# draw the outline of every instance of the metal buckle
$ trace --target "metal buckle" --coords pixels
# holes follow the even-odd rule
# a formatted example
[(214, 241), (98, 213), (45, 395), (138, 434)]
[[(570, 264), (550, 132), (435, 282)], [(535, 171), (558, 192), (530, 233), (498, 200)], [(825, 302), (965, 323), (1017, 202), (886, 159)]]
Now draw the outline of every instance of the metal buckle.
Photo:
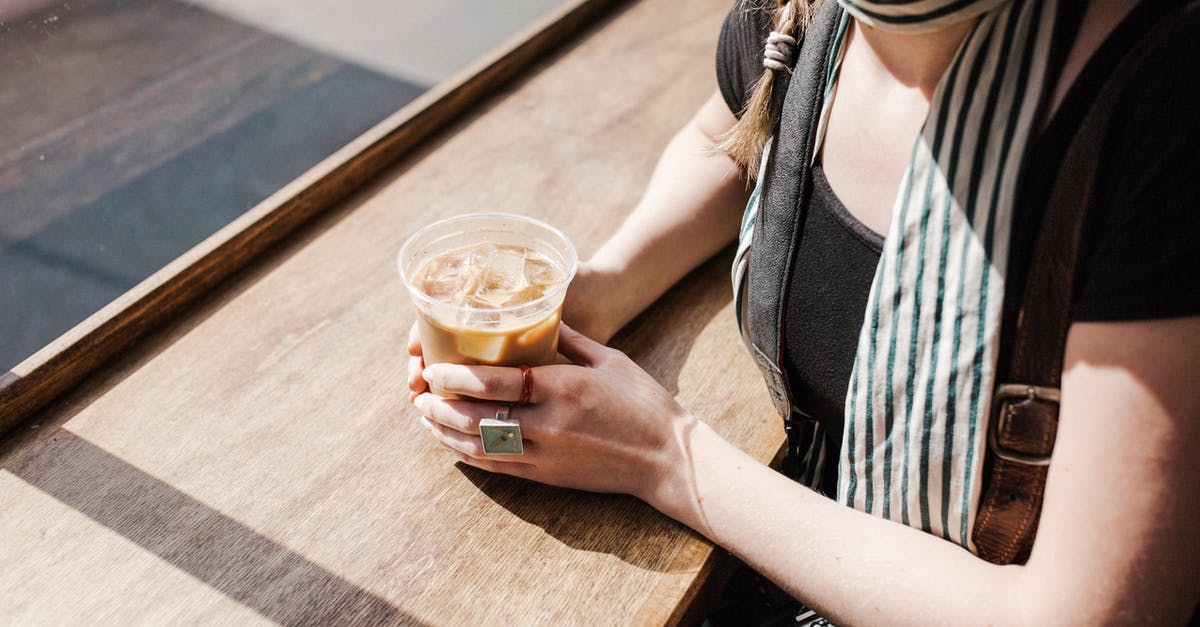
[(1051, 457), (1047, 455), (1032, 455), (1000, 447), (997, 435), (1006, 419), (1006, 415), (1002, 408), (1002, 403), (1009, 399), (1024, 398), (1061, 404), (1061, 391), (1057, 388), (1023, 384), (1004, 384), (997, 387), (992, 403), (993, 413), (988, 438), (989, 448), (997, 457), (1011, 462), (1034, 466), (1044, 467), (1049, 465)]

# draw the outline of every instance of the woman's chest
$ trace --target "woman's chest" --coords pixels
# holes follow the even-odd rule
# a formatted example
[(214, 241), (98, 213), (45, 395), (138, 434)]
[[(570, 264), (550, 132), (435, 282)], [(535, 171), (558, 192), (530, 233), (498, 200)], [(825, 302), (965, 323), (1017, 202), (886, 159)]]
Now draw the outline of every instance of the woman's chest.
[(914, 144), (929, 110), (928, 102), (919, 90), (911, 89), (868, 68), (860, 68), (852, 47), (847, 54), (829, 110), (819, 157), (832, 190), (855, 218), (878, 233), (886, 233), (899, 188), (912, 157)]

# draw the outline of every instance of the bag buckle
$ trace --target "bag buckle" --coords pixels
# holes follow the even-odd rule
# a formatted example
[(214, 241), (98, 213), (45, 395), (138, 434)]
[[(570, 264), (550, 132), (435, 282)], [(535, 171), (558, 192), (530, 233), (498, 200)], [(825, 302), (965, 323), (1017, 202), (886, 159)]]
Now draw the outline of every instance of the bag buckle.
[(1011, 400), (1022, 399), (1060, 404), (1061, 400), (1061, 391), (1057, 388), (1025, 384), (1003, 384), (997, 387), (992, 403), (993, 411), (993, 418), (990, 422), (988, 440), (989, 448), (996, 457), (1012, 462), (1026, 465), (1044, 467), (1050, 464), (1051, 456), (1029, 454), (1002, 446), (999, 442), (998, 434), (1004, 427), (1007, 420), (1007, 413), (1004, 409), (1004, 404)]

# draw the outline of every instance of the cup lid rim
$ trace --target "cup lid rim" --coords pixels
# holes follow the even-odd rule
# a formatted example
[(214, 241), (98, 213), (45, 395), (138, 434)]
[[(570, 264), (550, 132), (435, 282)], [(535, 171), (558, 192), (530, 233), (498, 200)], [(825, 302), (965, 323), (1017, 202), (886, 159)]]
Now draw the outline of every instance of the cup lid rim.
[[(420, 228), (407, 238), (397, 253), (397, 266), (403, 283), (413, 297), (432, 305), (448, 307), (468, 312), (485, 312), (506, 313), (537, 306), (560, 296), (567, 288), (578, 271), (578, 254), (573, 243), (561, 230), (539, 219), (524, 215), (504, 212), (475, 212), (456, 215), (434, 221)], [(567, 274), (558, 286), (536, 299), (521, 304), (504, 307), (483, 308), (458, 305), (435, 299), (414, 286), (405, 270), (404, 257), (410, 246), (423, 234), (435, 228), (462, 220), (479, 218), (498, 218), (509, 219), (534, 225), (547, 230), (565, 244), (570, 264)]]

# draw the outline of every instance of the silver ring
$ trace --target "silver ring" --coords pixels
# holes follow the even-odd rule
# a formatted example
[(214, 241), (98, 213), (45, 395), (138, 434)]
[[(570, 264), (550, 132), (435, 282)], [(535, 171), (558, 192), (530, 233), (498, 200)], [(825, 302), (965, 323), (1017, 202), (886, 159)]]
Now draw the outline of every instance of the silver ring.
[(482, 419), (478, 425), (484, 453), (491, 455), (523, 455), (523, 442), (519, 422), (511, 417), (512, 406), (505, 405), (498, 407), (494, 418)]

